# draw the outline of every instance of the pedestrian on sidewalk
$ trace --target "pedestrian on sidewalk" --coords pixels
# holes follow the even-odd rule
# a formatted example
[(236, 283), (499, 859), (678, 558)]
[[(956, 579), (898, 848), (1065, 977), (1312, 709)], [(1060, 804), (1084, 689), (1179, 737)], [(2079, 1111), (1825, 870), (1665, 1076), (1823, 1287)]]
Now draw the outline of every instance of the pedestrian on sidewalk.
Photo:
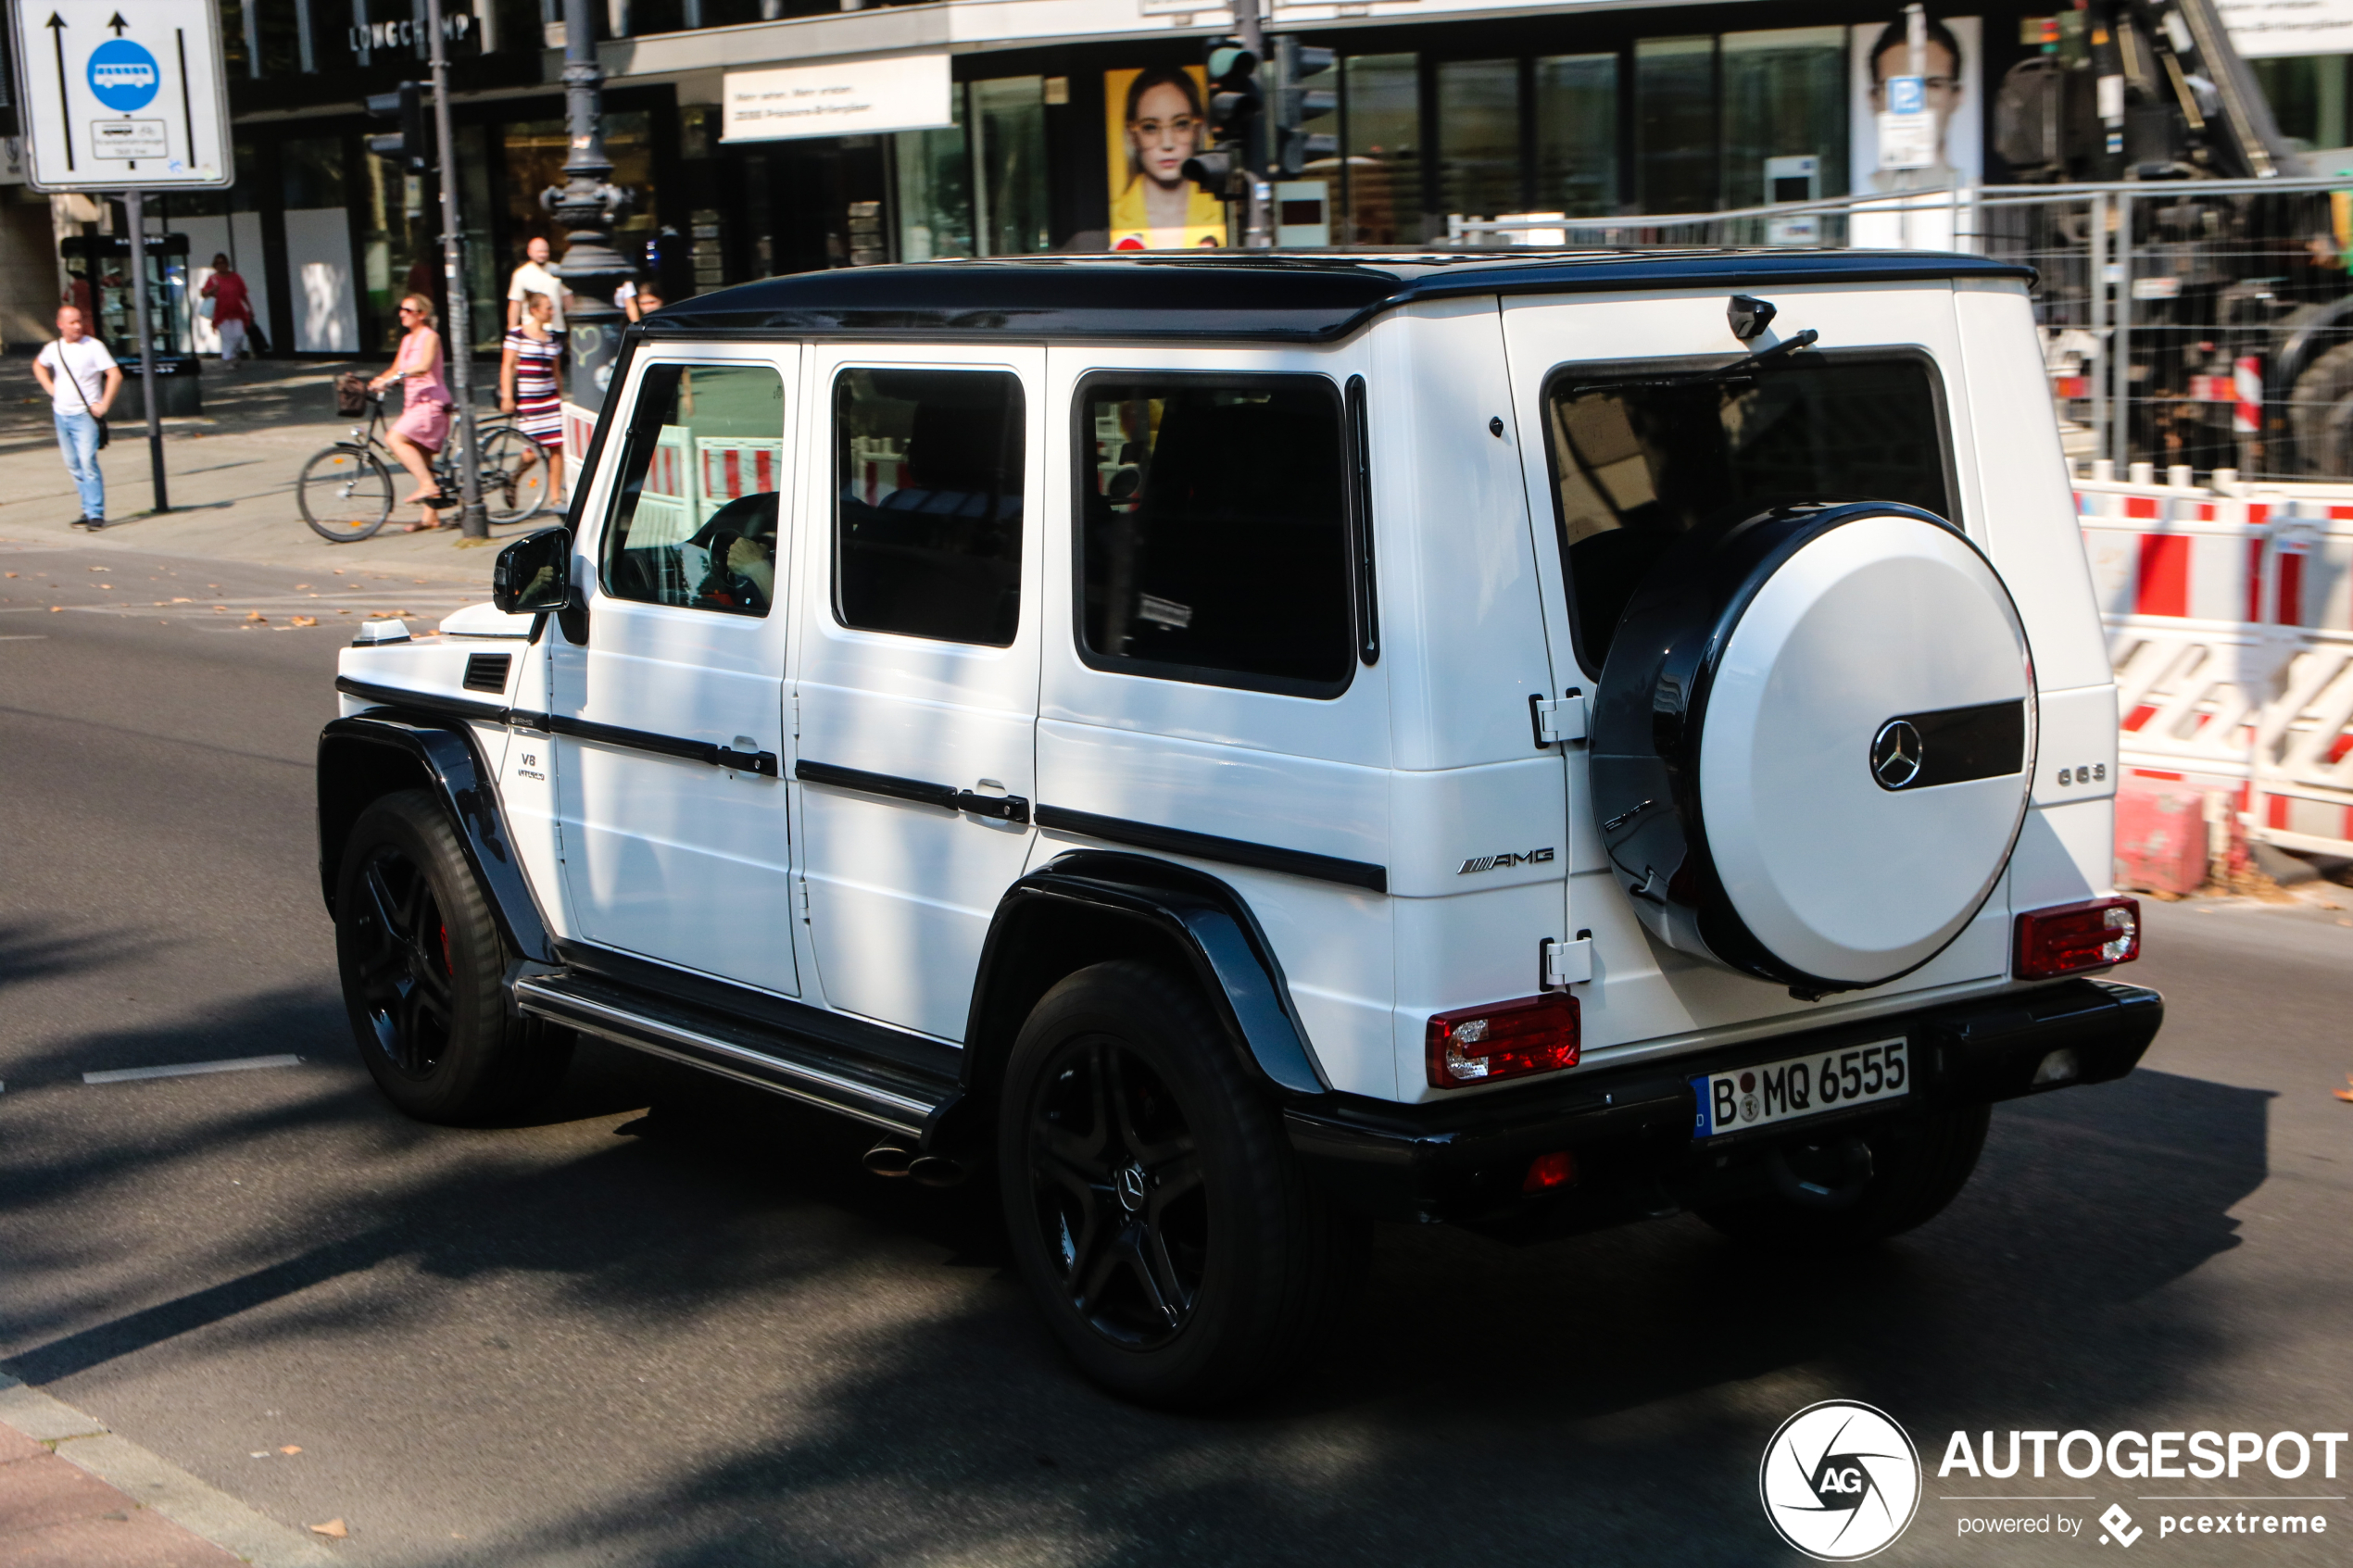
[(233, 370), (245, 352), (248, 329), (253, 320), (247, 284), (235, 270), (224, 252), (212, 258), (212, 272), (200, 292), (202, 296), (214, 302), (210, 316), (220, 342), (221, 363)]
[(34, 360), (35, 378), (52, 399), (55, 429), (63, 458), (78, 490), (82, 514), (75, 525), (95, 531), (106, 526), (104, 482), (97, 459), (103, 420), (122, 385), (123, 372), (105, 345), (88, 332), (82, 308), (68, 303), (57, 312), (57, 339), (44, 346)]
[(512, 271), (508, 291), (507, 330), (511, 332), (522, 326), (525, 295), (535, 293), (547, 296), (554, 308), (550, 324), (560, 342), (565, 330), (565, 309), (572, 301), (560, 280), (547, 268), (552, 253), (548, 240), (535, 235), (527, 242), (525, 261)]
[(614, 293), (615, 305), (623, 310), (631, 322), (640, 321), (648, 314), (661, 307), (664, 302), (658, 281), (649, 277), (624, 281)]
[(553, 300), (534, 291), (524, 297), (522, 324), (506, 334), (501, 363), (499, 409), (515, 417), (516, 427), (532, 442), (515, 476), (520, 479), (535, 462), (549, 463), (548, 499), (551, 505), (558, 499), (561, 470), (553, 455), (560, 449), (562, 428), (558, 367), (561, 345), (548, 326), (553, 319)]
[(413, 533), (442, 526), (435, 510), (452, 504), (439, 493), (431, 470), (432, 459), (446, 443), (453, 400), (443, 376), (442, 345), (432, 303), (423, 294), (410, 293), (402, 299), (397, 311), (406, 332), (390, 370), (370, 381), (370, 388), (380, 391), (396, 379), (405, 383), (404, 410), (386, 433), (386, 445), (417, 484), (400, 505), (417, 504), (423, 508), (420, 520), (406, 525), (404, 532)]

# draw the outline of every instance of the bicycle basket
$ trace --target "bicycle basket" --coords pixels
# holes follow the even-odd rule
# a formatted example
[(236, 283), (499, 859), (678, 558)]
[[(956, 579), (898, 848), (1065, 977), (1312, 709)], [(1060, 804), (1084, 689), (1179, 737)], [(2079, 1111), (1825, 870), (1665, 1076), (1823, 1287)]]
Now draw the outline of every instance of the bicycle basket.
[(338, 375), (334, 383), (338, 415), (345, 417), (359, 417), (366, 412), (370, 395), (366, 379), (357, 372), (347, 371)]

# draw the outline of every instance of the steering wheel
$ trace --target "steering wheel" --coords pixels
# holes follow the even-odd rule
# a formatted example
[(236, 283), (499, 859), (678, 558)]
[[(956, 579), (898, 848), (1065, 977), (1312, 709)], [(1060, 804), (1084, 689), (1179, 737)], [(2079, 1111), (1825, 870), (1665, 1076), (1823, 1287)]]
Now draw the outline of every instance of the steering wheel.
[(773, 564), (778, 530), (779, 495), (772, 491), (739, 497), (720, 508), (685, 544), (708, 551), (711, 566), (694, 596), (694, 608), (731, 610), (750, 609), (764, 612), (770, 606), (757, 585), (730, 570), (727, 557), (739, 537), (765, 546)]

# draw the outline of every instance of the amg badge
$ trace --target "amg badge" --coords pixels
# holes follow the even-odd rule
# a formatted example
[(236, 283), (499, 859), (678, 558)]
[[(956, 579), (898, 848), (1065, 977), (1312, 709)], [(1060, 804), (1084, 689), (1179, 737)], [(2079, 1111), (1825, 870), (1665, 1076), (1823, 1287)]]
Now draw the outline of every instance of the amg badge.
[(1554, 849), (1549, 847), (1524, 853), (1507, 853), (1469, 858), (1462, 862), (1458, 874), (1467, 874), (1519, 865), (1547, 863), (1554, 860)]

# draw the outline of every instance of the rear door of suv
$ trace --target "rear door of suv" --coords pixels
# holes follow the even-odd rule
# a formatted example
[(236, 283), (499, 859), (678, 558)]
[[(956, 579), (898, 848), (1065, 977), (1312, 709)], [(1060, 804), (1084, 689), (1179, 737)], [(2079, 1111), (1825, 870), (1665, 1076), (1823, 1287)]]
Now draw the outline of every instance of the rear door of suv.
[[(1648, 537), (1654, 521), (1733, 494), (1762, 508), (1791, 485), (1813, 497), (1907, 500), (1957, 523), (1982, 549), (1987, 544), (1952, 283), (1927, 282), (1758, 289), (1778, 310), (1765, 334), (1743, 344), (1730, 330), (1727, 294), (1504, 298), (1504, 328), (1557, 689), (1593, 693), (1611, 631), (1664, 534)], [(1587, 790), (1584, 748), (1570, 747), (1568, 928), (1593, 934), (1593, 981), (1579, 985), (1588, 1049), (1820, 1010), (1777, 986), (1691, 960), (1648, 942), (1608, 868)], [(1720, 399), (1723, 473), (1677, 474), (1659, 432), (1691, 431), (1691, 410), (1664, 404), (1660, 378), (1723, 366), (1812, 327), (1820, 332), (1806, 379), (1817, 390), (1789, 400), (1759, 383)], [(2007, 899), (1998, 889), (1969, 929), (1925, 968), (1860, 996), (1870, 1000), (1999, 977), (2005, 971)], [(1648, 379), (1652, 388), (1619, 394), (1612, 386)]]
[(1022, 874), (1032, 839), (1038, 660), (1044, 350), (1037, 347), (816, 345), (808, 377), (813, 411), (802, 457), (812, 480), (799, 604), (803, 623), (796, 672), (797, 774), (811, 936), (824, 997), (836, 1009), (951, 1041), (960, 1040), (983, 942), (1000, 894)]

